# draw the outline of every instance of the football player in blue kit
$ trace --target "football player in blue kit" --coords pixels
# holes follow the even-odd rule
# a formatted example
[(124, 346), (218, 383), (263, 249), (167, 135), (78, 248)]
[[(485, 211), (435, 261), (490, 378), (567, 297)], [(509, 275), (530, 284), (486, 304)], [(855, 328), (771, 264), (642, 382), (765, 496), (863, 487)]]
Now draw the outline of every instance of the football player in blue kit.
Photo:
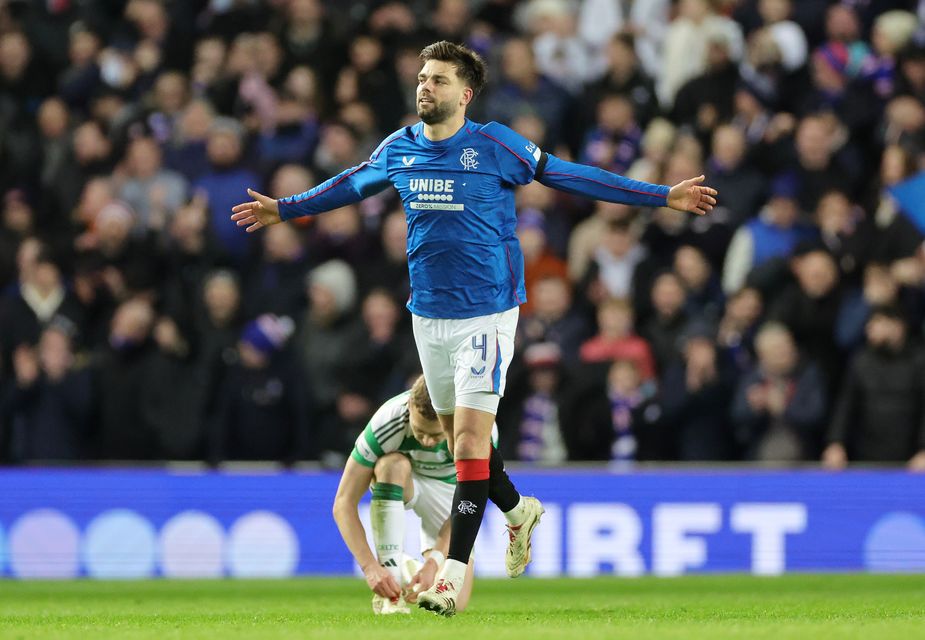
[(422, 49), (416, 109), (422, 121), (390, 134), (366, 161), (303, 193), (276, 200), (247, 189), (252, 200), (233, 207), (231, 219), (250, 232), (297, 217), (317, 214), (351, 204), (393, 186), (401, 197), (408, 222), (408, 260), (412, 293), (407, 305), (412, 315), (414, 335), (428, 389), (453, 454), (457, 478), (452, 510), (449, 553), (436, 583), (417, 598), (420, 606), (448, 617), (454, 614), (470, 554), (489, 498), (504, 512), (509, 524), (510, 543), (506, 560), (509, 576), (521, 575), (530, 558), (530, 536), (544, 510), (537, 499), (520, 496), (506, 476), (499, 452), (491, 446), (490, 436), (513, 350), (519, 307), (526, 300), (523, 259), (516, 233), (515, 188), (535, 180), (552, 188), (593, 199), (706, 214), (716, 203), (716, 190), (703, 185), (703, 175), (669, 187), (629, 179), (600, 169), (561, 160), (502, 124), (480, 124), (466, 118), (466, 109), (485, 84), (485, 63), (472, 50), (443, 40)]

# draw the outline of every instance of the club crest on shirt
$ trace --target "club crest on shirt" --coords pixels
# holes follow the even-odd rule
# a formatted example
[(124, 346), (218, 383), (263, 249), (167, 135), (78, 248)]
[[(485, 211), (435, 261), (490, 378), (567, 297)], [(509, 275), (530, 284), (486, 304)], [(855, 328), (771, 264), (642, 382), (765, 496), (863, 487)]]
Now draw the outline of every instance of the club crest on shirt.
[(472, 148), (464, 148), (460, 157), (460, 161), (464, 169), (468, 170), (478, 168), (478, 162), (476, 159), (479, 153)]

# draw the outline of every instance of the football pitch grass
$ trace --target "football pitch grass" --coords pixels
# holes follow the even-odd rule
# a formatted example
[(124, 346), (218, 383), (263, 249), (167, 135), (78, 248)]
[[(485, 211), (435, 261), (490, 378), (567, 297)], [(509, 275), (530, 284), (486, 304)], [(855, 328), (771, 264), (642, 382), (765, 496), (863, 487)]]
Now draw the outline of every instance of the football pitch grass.
[(478, 580), (470, 609), (448, 620), (415, 608), (410, 616), (374, 617), (370, 610), (370, 595), (361, 579), (304, 579), (253, 581), (21, 582), (0, 580), (0, 638), (158, 639), (187, 638), (262, 638), (275, 639), (320, 638), (360, 640), (423, 639), (501, 640), (630, 638), (638, 639), (807, 638), (816, 639), (849, 638), (910, 640), (925, 637), (925, 575), (791, 575), (774, 579), (742, 576), (618, 579), (558, 579)]

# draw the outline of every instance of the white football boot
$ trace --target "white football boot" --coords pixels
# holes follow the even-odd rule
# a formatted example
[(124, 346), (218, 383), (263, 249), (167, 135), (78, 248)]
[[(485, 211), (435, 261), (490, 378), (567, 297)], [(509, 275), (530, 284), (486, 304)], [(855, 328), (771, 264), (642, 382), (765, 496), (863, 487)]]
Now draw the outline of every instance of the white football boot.
[(420, 593), (417, 600), (419, 607), (445, 617), (452, 617), (456, 612), (456, 600), (459, 594), (459, 586), (444, 578), (439, 578), (433, 586), (429, 589)]
[(526, 516), (523, 522), (517, 526), (507, 525), (509, 541), (505, 559), (507, 574), (513, 578), (520, 576), (524, 571), (531, 558), (531, 538), (533, 530), (539, 522), (545, 511), (540, 501), (534, 497), (523, 497), (524, 509)]

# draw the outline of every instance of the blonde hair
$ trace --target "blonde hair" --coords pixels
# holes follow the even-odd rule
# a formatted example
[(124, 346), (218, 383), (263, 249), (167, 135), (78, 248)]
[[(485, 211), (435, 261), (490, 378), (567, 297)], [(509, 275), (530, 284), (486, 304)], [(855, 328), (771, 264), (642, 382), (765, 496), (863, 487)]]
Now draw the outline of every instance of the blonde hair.
[(438, 419), (435, 409), (433, 407), (423, 374), (417, 378), (411, 387), (410, 398), (411, 405), (420, 413), (423, 418), (429, 421), (437, 421)]

